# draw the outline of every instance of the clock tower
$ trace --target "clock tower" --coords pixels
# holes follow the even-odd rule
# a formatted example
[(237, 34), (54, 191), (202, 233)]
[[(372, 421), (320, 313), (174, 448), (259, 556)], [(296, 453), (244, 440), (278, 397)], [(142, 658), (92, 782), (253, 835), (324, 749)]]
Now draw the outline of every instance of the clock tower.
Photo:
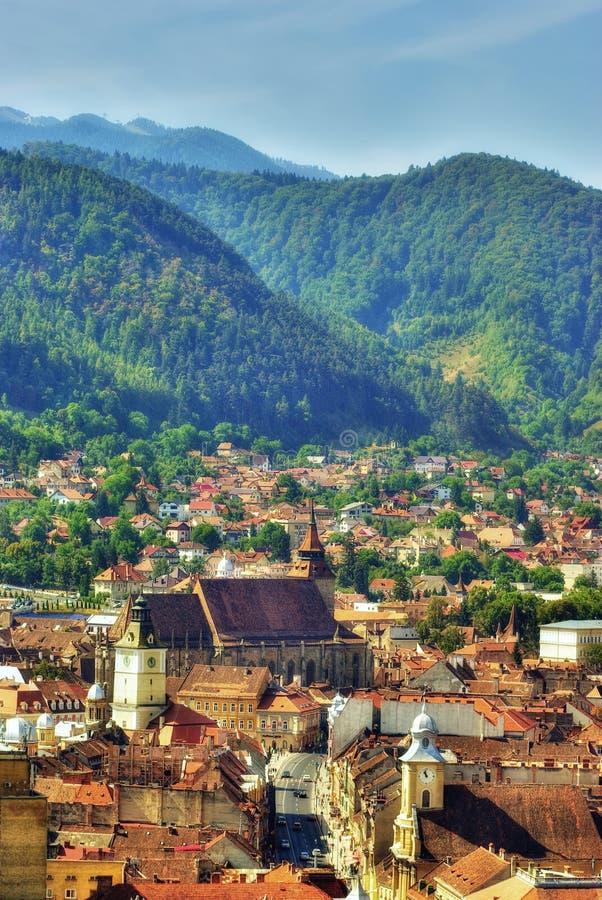
[(112, 714), (114, 722), (126, 731), (146, 728), (150, 720), (166, 707), (166, 650), (157, 640), (154, 634), (149, 610), (145, 598), (139, 597), (132, 609), (131, 619), (122, 638), (115, 645), (115, 663)]
[(418, 812), (422, 809), (442, 809), (444, 805), (444, 772), (445, 760), (441, 755), (435, 742), (437, 731), (436, 723), (426, 712), (424, 701), (422, 711), (413, 721), (410, 731), (412, 739), (411, 745), (401, 758), (402, 770), (401, 802), (400, 811), (394, 822), (394, 842), (391, 849), (393, 857), (393, 900), (405, 900), (409, 886), (415, 881), (415, 862), (421, 851), (418, 823)]

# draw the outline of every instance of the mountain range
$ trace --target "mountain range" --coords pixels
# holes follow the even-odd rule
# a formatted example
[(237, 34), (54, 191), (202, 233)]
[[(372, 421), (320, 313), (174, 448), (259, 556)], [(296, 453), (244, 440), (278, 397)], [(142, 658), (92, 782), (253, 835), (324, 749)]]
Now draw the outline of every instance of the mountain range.
[(398, 176), (350, 178), (330, 182), (302, 179), (291, 175), (225, 173), (134, 159), (121, 153), (109, 156), (75, 147), (39, 146), (28, 150), (95, 167), (145, 187), (195, 216), (238, 250), (271, 289), (294, 295), (304, 307), (322, 315), (343, 314), (384, 337), (403, 354), (405, 363), (426, 364), (451, 381), (456, 374), (492, 393), (504, 407), (512, 423), (533, 438), (562, 445), (597, 427), (602, 417), (602, 318), (601, 255), (602, 193), (531, 165), (484, 154), (465, 154)]
[[(232, 171), (140, 158), (132, 152), (102, 152), (99, 135), (114, 141), (130, 136), (176, 142), (189, 161), (204, 129), (175, 130), (141, 120), (121, 127), (92, 116), (37, 120), (6, 107), (0, 110), (0, 144), (19, 131), (24, 156), (4, 152), (0, 158), (0, 370), (6, 404), (31, 416), (58, 412), (86, 437), (113, 424), (127, 434), (134, 415), (138, 430), (190, 421), (203, 428), (226, 419), (285, 441), (331, 440), (341, 433), (409, 438), (432, 432), (444, 446), (473, 446), (500, 452), (524, 442), (518, 431), (548, 444), (594, 443), (602, 415), (600, 257), (602, 193), (526, 164), (482, 154), (464, 154), (402, 175), (338, 179), (308, 178), (283, 169)], [(93, 136), (86, 146), (23, 139), (67, 126), (85, 143), (86, 127)]]
[[(505, 449), (517, 441), (493, 399), (472, 386), (441, 384), (427, 369), (406, 364), (386, 340), (342, 316), (321, 316), (301, 307), (291, 296), (271, 292), (238, 254), (204, 226), (150, 192), (88, 168), (0, 151), (0, 378), (3, 407), (59, 423), (73, 441), (82, 442), (111, 432), (147, 437), (160, 426), (190, 424), (207, 430), (224, 421), (249, 427), (250, 433), (279, 437), (288, 447), (310, 439), (355, 442), (377, 433), (408, 439), (430, 431), (435, 421), (455, 438)], [(491, 410), (485, 430), (478, 421), (484, 406)]]
[(255, 171), (286, 172), (317, 179), (330, 179), (338, 177), (319, 166), (307, 166), (280, 159), (275, 159), (253, 148), (241, 140), (214, 129), (204, 127), (170, 128), (144, 118), (138, 118), (124, 124), (115, 122), (94, 114), (79, 114), (65, 120), (44, 116), (34, 117), (23, 111), (10, 107), (0, 107), (0, 147), (16, 149), (31, 141), (44, 141), (70, 143), (111, 153), (117, 151), (126, 152), (132, 156), (198, 166), (221, 171), (251, 172)]

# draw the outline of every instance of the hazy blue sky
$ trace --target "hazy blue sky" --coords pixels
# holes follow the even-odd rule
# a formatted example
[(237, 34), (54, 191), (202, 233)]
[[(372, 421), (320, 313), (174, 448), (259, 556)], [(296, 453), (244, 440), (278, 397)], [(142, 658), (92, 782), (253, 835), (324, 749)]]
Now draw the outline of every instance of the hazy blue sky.
[(172, 126), (207, 125), (234, 135), (271, 155), (322, 165), (341, 174), (396, 172), (463, 151), (486, 151), (523, 159), (602, 188), (602, 0), (268, 0), (2, 0), (0, 11), (0, 104), (62, 118), (80, 112), (94, 112), (122, 122), (141, 115)]

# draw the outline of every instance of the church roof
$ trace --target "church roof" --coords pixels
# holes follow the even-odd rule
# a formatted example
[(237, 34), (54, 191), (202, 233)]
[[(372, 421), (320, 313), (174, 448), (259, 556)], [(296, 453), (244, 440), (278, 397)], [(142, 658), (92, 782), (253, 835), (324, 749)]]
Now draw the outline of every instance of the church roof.
[[(198, 589), (202, 594), (210, 616), (219, 635), (226, 638), (241, 638), (253, 640), (269, 639), (292, 640), (296, 639), (313, 640), (331, 640), (335, 631), (336, 624), (315, 584), (299, 579), (278, 578), (252, 579), (199, 579)], [(346, 631), (344, 637), (355, 637)]]

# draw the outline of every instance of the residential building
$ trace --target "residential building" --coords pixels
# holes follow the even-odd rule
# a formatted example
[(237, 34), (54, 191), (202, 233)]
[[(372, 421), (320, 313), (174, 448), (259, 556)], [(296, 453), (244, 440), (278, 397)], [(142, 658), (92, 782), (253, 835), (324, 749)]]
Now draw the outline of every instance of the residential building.
[(252, 735), (256, 735), (256, 715), (260, 701), (272, 678), (272, 674), (267, 666), (255, 668), (212, 664), (195, 664), (176, 693), (178, 702), (215, 719), (222, 728), (241, 731)]
[(547, 661), (572, 662), (582, 661), (589, 646), (602, 643), (602, 620), (567, 620), (563, 621), (540, 625), (540, 658)]

